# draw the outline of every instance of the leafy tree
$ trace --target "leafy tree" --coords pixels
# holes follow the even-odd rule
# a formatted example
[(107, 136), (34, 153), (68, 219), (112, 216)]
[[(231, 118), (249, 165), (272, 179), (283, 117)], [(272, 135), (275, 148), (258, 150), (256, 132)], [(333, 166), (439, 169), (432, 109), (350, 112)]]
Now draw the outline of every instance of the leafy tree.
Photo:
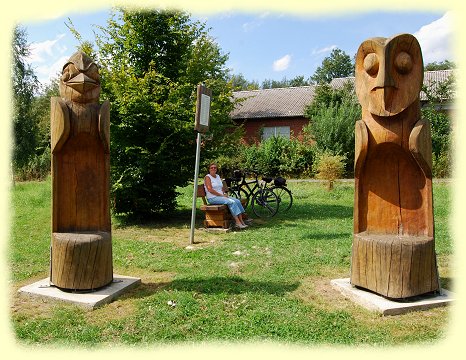
[(265, 79), (262, 83), (262, 89), (280, 88), (293, 87), (303, 86), (310, 85), (305, 81), (304, 76), (296, 76), (296, 77), (289, 80), (285, 77), (281, 80), (279, 80)]
[(333, 89), (327, 84), (319, 85), (316, 89), (316, 95), (313, 101), (305, 110), (305, 116), (310, 119), (309, 124), (303, 128), (303, 132), (306, 139), (315, 143), (318, 152), (324, 152), (330, 155), (338, 155), (346, 157), (346, 170), (347, 174), (351, 174), (354, 162), (354, 125), (357, 120), (361, 118), (361, 109), (355, 95), (352, 83), (348, 82), (342, 89)]
[(235, 75), (235, 74), (231, 76), (229, 80), (234, 91), (249, 90), (257, 90), (259, 89), (259, 85), (257, 81), (251, 81), (251, 82), (246, 79), (242, 73)]
[(345, 163), (344, 164), (345, 157), (341, 155), (334, 155), (327, 152), (323, 152), (316, 156), (315, 166), (316, 178), (327, 181), (327, 188), (329, 191), (333, 189), (334, 181), (338, 179), (343, 177), (344, 173), (344, 169)]
[(37, 147), (39, 154), (47, 151), (46, 148), (50, 147), (50, 97), (59, 96), (58, 79), (52, 79), (50, 82), (41, 87), (40, 93), (36, 95), (33, 100), (32, 107), (33, 117), (36, 119), (38, 131), (37, 142)]
[(444, 61), (436, 62), (431, 62), (424, 66), (424, 70), (426, 71), (445, 70), (450, 70), (455, 68), (456, 66), (453, 61), (445, 60)]
[(155, 214), (172, 211), (176, 206), (177, 187), (186, 185), (192, 179), (195, 160), (195, 144), (194, 119), (197, 83), (203, 82), (212, 89), (210, 131), (202, 140), (202, 157), (207, 160), (222, 155), (233, 155), (241, 134), (228, 115), (234, 106), (231, 101), (231, 85), (227, 83), (226, 55), (221, 54), (220, 49), (205, 30), (205, 24), (191, 21), (188, 14), (177, 11), (136, 11), (121, 9), (115, 12), (96, 39), (102, 79), (102, 98), (109, 99), (111, 103), (111, 148), (112, 196), (114, 212), (147, 218)]
[(337, 48), (332, 50), (331, 54), (323, 60), (322, 65), (317, 68), (314, 74), (310, 78), (310, 82), (315, 84), (330, 83), (332, 79), (342, 77), (346, 77), (354, 75), (354, 65), (349, 55), (340, 49)]
[(27, 35), (25, 29), (18, 26), (14, 28), (12, 48), (13, 55), (12, 72), (13, 102), (13, 120), (14, 142), (12, 160), (15, 173), (26, 166), (35, 155), (37, 143), (37, 124), (33, 115), (32, 106), (35, 92), (38, 88), (39, 83), (30, 65), (26, 64), (26, 59), (30, 52), (29, 46), (27, 43)]
[(446, 81), (438, 83), (432, 83), (428, 85), (423, 85), (422, 90), (426, 95), (428, 104), (421, 109), (423, 118), (429, 120), (431, 127), (433, 162), (433, 175), (436, 177), (446, 177), (450, 175), (451, 171), (451, 120), (445, 108), (446, 104), (454, 98), (454, 91), (455, 79), (451, 75)]
[(289, 86), (292, 87), (296, 87), (309, 85), (309, 84), (305, 79), (303, 75), (299, 75), (301, 76), (297, 76), (289, 81)]

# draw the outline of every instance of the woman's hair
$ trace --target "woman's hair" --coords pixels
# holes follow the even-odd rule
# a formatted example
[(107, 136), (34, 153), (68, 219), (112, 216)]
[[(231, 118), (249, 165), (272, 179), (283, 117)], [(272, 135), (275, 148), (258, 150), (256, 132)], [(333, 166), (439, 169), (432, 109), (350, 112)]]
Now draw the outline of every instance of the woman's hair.
[(211, 162), (208, 167), (208, 170), (210, 170), (210, 167), (214, 165), (217, 167), (217, 171), (218, 169), (218, 164), (214, 162)]

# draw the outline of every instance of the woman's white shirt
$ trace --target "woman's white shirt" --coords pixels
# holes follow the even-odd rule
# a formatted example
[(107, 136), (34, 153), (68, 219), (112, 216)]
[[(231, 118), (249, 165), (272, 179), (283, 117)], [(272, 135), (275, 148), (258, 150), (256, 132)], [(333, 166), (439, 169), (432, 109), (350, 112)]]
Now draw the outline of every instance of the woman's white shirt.
[[(210, 178), (213, 190), (221, 194), (223, 194), (223, 183), (219, 175), (216, 175), (215, 179), (212, 175), (208, 174), (205, 176)], [(210, 193), (205, 185), (206, 184), (204, 184), (206, 195), (206, 197), (207, 199), (218, 196), (218, 195)]]

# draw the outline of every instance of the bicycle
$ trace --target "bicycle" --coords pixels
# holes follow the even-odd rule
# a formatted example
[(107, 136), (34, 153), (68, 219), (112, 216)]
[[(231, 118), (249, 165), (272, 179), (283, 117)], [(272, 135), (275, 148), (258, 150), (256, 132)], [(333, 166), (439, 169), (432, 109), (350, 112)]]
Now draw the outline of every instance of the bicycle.
[[(239, 199), (245, 199), (245, 203), (242, 205), (246, 208), (255, 192), (260, 186), (258, 179), (258, 172), (251, 170), (245, 171), (235, 170), (232, 178), (226, 179), (228, 185), (232, 195), (233, 196)], [(251, 173), (254, 175), (254, 179), (249, 181), (246, 180), (246, 174)], [(251, 184), (254, 184), (251, 188)]]
[[(231, 195), (239, 199), (245, 199), (244, 207), (246, 208), (251, 198), (251, 206), (255, 215), (259, 217), (272, 217), (277, 213), (279, 205), (279, 200), (276, 194), (268, 188), (266, 183), (262, 184), (259, 181), (257, 172), (251, 171), (249, 172), (254, 174), (254, 180), (246, 181), (246, 174), (235, 170), (233, 178), (225, 179), (229, 188)], [(251, 187), (252, 183), (255, 185)], [(243, 187), (244, 187), (248, 190), (246, 191)]]
[(273, 186), (267, 188), (274, 192), (277, 196), (279, 203), (279, 211), (284, 212), (288, 211), (291, 207), (293, 203), (293, 197), (291, 191), (287, 188), (286, 181), (283, 177), (278, 177), (274, 179), (268, 177), (263, 179), (267, 184), (273, 181)]

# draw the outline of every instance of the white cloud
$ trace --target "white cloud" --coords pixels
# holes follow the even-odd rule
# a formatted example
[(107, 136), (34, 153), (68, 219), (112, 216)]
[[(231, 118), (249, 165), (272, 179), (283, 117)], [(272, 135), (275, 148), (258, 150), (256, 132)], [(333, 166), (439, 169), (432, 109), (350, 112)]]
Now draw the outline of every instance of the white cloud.
[(56, 78), (58, 73), (61, 73), (62, 68), (69, 58), (71, 54), (68, 54), (68, 50), (67, 46), (63, 44), (63, 40), (67, 34), (59, 34), (54, 39), (30, 44), (30, 55), (26, 60), (31, 64), (38, 79), (42, 84), (49, 82), (51, 79)]
[(67, 50), (66, 46), (60, 45), (60, 40), (67, 36), (64, 34), (58, 34), (54, 40), (46, 40), (42, 42), (36, 43), (32, 43), (30, 47), (31, 52), (28, 60), (31, 64), (35, 62), (39, 63), (47, 61), (46, 57), (53, 57), (56, 53), (61, 54)]
[(446, 12), (443, 17), (431, 23), (420, 28), (414, 35), (418, 40), (422, 48), (424, 62), (425, 64), (436, 61), (437, 62), (445, 60), (452, 60), (451, 42), (452, 38), (452, 28), (453, 16), (451, 12)]
[(315, 49), (312, 51), (312, 55), (317, 55), (319, 54), (331, 52), (332, 50), (337, 48), (337, 46), (336, 45), (333, 45), (319, 49)]
[(57, 75), (61, 73), (64, 64), (67, 62), (71, 55), (62, 56), (56, 60), (53, 64), (49, 65), (41, 65), (33, 69), (38, 78), (41, 83), (45, 83), (49, 82), (49, 80), (57, 77)]
[(262, 25), (263, 21), (259, 20), (252, 20), (254, 21), (247, 22), (242, 24), (242, 28), (244, 32), (249, 32), (255, 29), (256, 28), (260, 27)]
[(278, 72), (281, 71), (287, 70), (291, 62), (291, 55), (288, 54), (273, 62), (273, 70)]

